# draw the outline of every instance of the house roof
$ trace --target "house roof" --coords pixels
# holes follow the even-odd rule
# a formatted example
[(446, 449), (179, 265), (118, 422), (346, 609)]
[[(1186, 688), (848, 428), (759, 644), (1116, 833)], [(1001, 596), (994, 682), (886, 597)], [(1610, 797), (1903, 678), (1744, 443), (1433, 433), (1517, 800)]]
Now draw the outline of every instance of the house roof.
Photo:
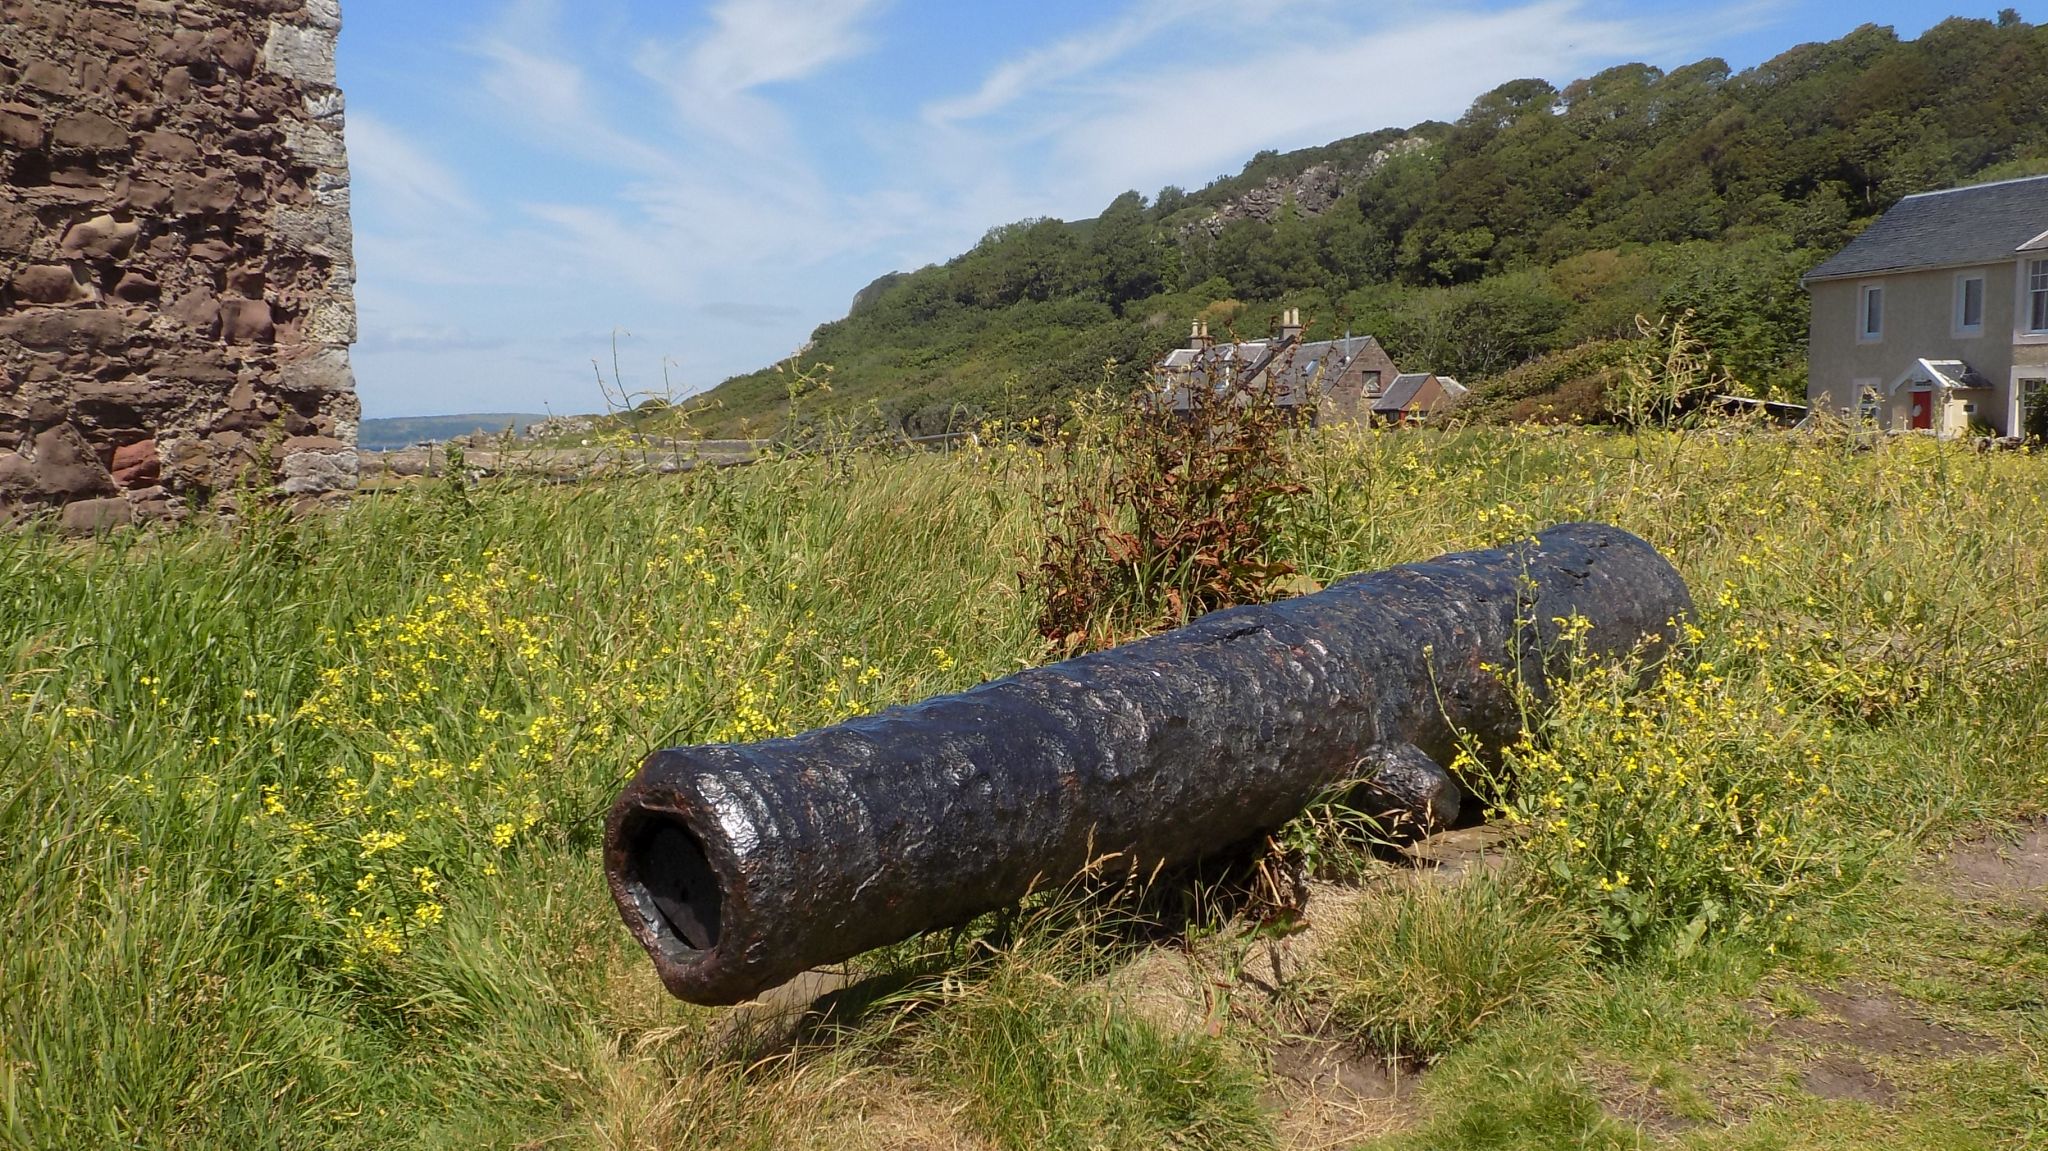
[(1373, 336), (1354, 336), (1341, 339), (1296, 343), (1292, 337), (1216, 344), (1206, 349), (1191, 347), (1174, 348), (1159, 364), (1159, 387), (1171, 391), (1187, 376), (1201, 374), (1219, 389), (1239, 380), (1255, 380), (1270, 369), (1277, 368), (1275, 379), (1289, 395), (1294, 386), (1313, 382), (1326, 387), (1340, 379), (1363, 354), (1381, 347)]
[(1406, 410), (1412, 405), (1421, 389), (1432, 377), (1427, 373), (1405, 373), (1396, 377), (1372, 405), (1372, 410), (1376, 412), (1397, 412)]
[(1900, 381), (1912, 379), (1956, 390), (1987, 390), (1993, 387), (1992, 382), (1962, 360), (1932, 360), (1923, 358), (1915, 361)]
[(1845, 247), (1804, 276), (1804, 282), (1924, 268), (2003, 262), (2014, 258), (2017, 252), (2048, 240), (2048, 175), (1920, 194), (1904, 198)]

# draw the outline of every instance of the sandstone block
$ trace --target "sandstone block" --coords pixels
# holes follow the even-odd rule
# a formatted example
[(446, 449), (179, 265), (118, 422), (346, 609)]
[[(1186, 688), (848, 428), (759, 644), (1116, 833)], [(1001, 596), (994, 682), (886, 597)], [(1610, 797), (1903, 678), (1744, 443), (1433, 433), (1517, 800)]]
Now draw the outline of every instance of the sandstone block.
[(126, 150), (129, 145), (129, 133), (125, 126), (105, 116), (94, 113), (86, 113), (61, 117), (57, 120), (52, 136), (53, 143), (60, 147), (106, 152)]
[(0, 451), (0, 498), (17, 498), (35, 493), (36, 487), (33, 464), (16, 451)]
[(25, 269), (16, 275), (11, 282), (18, 298), (29, 303), (49, 305), (58, 305), (89, 300), (93, 297), (90, 288), (78, 280), (71, 267), (64, 265), (36, 265)]
[(155, 94), (158, 88), (154, 62), (137, 59), (120, 64), (110, 75), (110, 81), (116, 92), (129, 100), (138, 102), (148, 100)]
[(42, 494), (69, 499), (77, 499), (111, 494), (114, 490), (112, 478), (75, 428), (65, 423), (44, 431), (36, 437), (33, 461), (33, 476), (36, 489)]
[(122, 205), (134, 211), (149, 213), (157, 211), (170, 201), (171, 191), (167, 186), (154, 180), (124, 178), (117, 186), (116, 191)]
[(172, 192), (172, 207), (179, 215), (218, 214), (225, 213), (234, 207), (240, 195), (240, 185), (232, 174), (215, 171), (207, 173), (197, 180), (179, 184)]
[(251, 39), (237, 31), (223, 28), (215, 30), (207, 35), (207, 43), (212, 55), (221, 65), (237, 75), (246, 77), (252, 73), (259, 58), (258, 48)]
[(60, 515), (60, 526), (65, 533), (76, 535), (92, 535), (103, 534), (117, 528), (131, 525), (134, 521), (134, 508), (125, 498), (96, 498), (67, 503)]
[(32, 60), (22, 72), (21, 81), (25, 86), (56, 96), (72, 96), (78, 93), (74, 70), (71, 66), (50, 60)]
[(114, 294), (124, 300), (137, 303), (142, 303), (157, 299), (160, 295), (161, 289), (159, 282), (143, 272), (130, 271), (124, 274), (114, 289)]
[(209, 64), (214, 62), (215, 55), (209, 44), (205, 33), (196, 29), (188, 28), (177, 33), (167, 42), (159, 45), (157, 50), (160, 58), (171, 64), (186, 65), (197, 63)]
[(173, 502), (164, 488), (156, 487), (126, 494), (133, 511), (135, 523), (146, 523), (179, 519), (180, 515), (180, 506)]
[(42, 230), (40, 222), (28, 206), (16, 200), (0, 199), (0, 251), (23, 255), (34, 255), (32, 249), (39, 237)]
[(70, 257), (119, 258), (132, 251), (141, 233), (141, 226), (133, 221), (121, 221), (109, 214), (103, 214), (77, 224), (67, 231), (60, 245), (63, 254)]
[(221, 350), (214, 348), (206, 348), (164, 358), (158, 364), (155, 372), (167, 379), (185, 382), (194, 389), (210, 395), (216, 395), (232, 389), (239, 391), (234, 370), (227, 362)]
[(180, 66), (167, 69), (161, 85), (162, 94), (165, 100), (172, 103), (183, 103), (188, 101), (197, 87), (190, 68)]
[(156, 441), (152, 438), (117, 448), (112, 459), (111, 470), (114, 483), (124, 490), (150, 487), (156, 484), (163, 471)]
[(139, 143), (139, 153), (145, 158), (172, 164), (183, 164), (197, 161), (200, 153), (197, 144), (189, 138), (173, 131), (159, 129), (143, 136)]
[(80, 14), (73, 33), (81, 39), (121, 55), (139, 52), (148, 42), (148, 35), (141, 26), (133, 20), (106, 10), (90, 10)]
[(25, 150), (39, 149), (42, 145), (46, 135), (41, 115), (35, 109), (19, 104), (0, 104), (0, 141)]
[(267, 302), (260, 300), (230, 299), (221, 302), (222, 337), (230, 344), (264, 343), (274, 340), (276, 329), (270, 306)]
[(39, 311), (0, 317), (0, 339), (10, 338), (31, 349), (80, 351), (112, 348), (125, 343), (128, 334), (123, 319), (118, 313), (96, 310)]

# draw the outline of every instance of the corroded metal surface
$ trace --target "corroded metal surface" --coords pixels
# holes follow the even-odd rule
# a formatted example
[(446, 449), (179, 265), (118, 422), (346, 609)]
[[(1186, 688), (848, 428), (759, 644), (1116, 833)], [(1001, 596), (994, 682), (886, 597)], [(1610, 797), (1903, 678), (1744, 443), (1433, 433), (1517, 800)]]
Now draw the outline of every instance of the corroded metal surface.
[(1407, 842), (1455, 826), (1462, 812), (1465, 800), (1460, 785), (1442, 764), (1410, 743), (1385, 742), (1366, 749), (1352, 775), (1362, 782), (1341, 799), (1344, 805), (1372, 818), (1377, 823), (1379, 833), (1393, 842)]
[(736, 1003), (801, 972), (1002, 906), (1111, 852), (1141, 867), (1193, 860), (1277, 827), (1388, 745), (1412, 745), (1426, 761), (1451, 762), (1460, 728), (1483, 748), (1497, 748), (1521, 729), (1502, 668), (1518, 665), (1535, 702), (1548, 698), (1561, 620), (1584, 617), (1583, 649), (1594, 657), (1625, 654), (1647, 638), (1668, 646), (1691, 601), (1682, 577), (1646, 542), (1616, 528), (1574, 523), (1509, 549), (1472, 552), (1347, 578), (1320, 592), (1275, 604), (1219, 611), (1173, 632), (803, 735), (751, 744), (675, 748), (652, 754), (615, 804), (607, 828), (606, 869), (620, 912), (675, 996), (703, 1004)]

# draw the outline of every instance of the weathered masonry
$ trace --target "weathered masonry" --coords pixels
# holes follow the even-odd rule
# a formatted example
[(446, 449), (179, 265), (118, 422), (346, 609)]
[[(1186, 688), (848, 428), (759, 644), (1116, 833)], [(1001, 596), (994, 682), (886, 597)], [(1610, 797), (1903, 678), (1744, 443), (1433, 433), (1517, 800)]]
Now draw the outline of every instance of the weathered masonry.
[(192, 504), (248, 488), (310, 499), (354, 488), (357, 405), (347, 351), (355, 336), (348, 178), (334, 56), (340, 24), (339, 0), (0, 0), (0, 522), (58, 506), (70, 527), (90, 528), (177, 514)]

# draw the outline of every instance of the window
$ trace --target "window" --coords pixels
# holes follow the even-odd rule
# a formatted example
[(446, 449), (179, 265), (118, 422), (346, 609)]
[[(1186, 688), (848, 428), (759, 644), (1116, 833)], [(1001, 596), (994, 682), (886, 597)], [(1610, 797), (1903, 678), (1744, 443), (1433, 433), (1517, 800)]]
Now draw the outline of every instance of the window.
[(2020, 434), (2037, 442), (2048, 440), (2048, 380), (2038, 379), (2022, 379), (2020, 383), (2021, 409), (2021, 421)]
[(1956, 334), (1972, 335), (1981, 334), (1983, 329), (1985, 278), (1981, 275), (1959, 277), (1957, 281), (1956, 316)]
[(1883, 286), (1864, 286), (1861, 291), (1861, 302), (1858, 333), (1861, 340), (1868, 341), (1881, 339), (1883, 324)]
[(2035, 333), (2048, 333), (2048, 260), (2034, 260), (2029, 263), (2029, 302), (2030, 314), (2029, 331)]

